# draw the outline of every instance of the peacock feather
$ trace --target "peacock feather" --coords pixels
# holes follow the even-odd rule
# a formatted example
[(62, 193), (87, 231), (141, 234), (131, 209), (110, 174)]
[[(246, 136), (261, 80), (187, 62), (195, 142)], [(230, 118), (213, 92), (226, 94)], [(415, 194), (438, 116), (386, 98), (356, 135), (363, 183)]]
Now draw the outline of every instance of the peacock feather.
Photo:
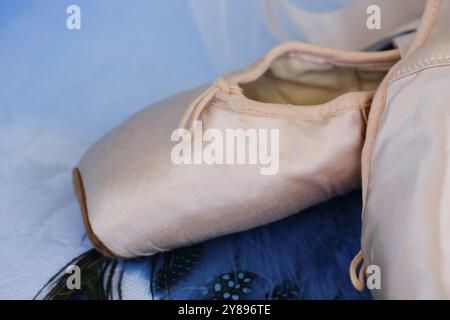
[[(114, 299), (114, 292), (120, 300), (122, 298), (121, 283), (126, 262), (109, 258), (103, 256), (94, 249), (92, 249), (82, 254), (71, 261), (49, 280), (46, 284), (36, 295), (34, 299), (55, 300), (78, 300), (82, 299), (97, 300), (103, 300)], [(68, 289), (67, 283), (70, 273), (66, 273), (67, 268), (73, 264), (81, 268), (81, 289)]]
[(240, 300), (249, 299), (253, 291), (253, 285), (258, 276), (253, 273), (245, 271), (239, 271), (231, 273), (231, 272), (221, 274), (217, 276), (206, 286), (206, 290), (202, 291), (203, 299), (214, 300)]
[[(153, 296), (160, 296), (160, 298), (170, 298), (171, 288), (177, 285), (188, 277), (192, 273), (196, 266), (201, 263), (203, 250), (204, 249), (202, 244), (201, 244), (191, 246), (173, 250), (173, 251), (162, 253), (158, 256), (151, 258), (150, 277), (150, 289)], [(158, 260), (161, 261), (159, 268), (157, 268)], [(156, 273), (153, 271), (157, 269)]]
[[(369, 291), (359, 292), (351, 285), (348, 275), (348, 267), (352, 258), (359, 250), (361, 219), (360, 191), (356, 191), (337, 198), (280, 221), (251, 230), (222, 237), (199, 244), (151, 256), (132, 260), (127, 262), (104, 257), (93, 249), (72, 260), (53, 277), (47, 283), (36, 296), (37, 299), (122, 299), (122, 280), (127, 277), (127, 270), (131, 264), (142, 267), (151, 297), (159, 299), (269, 299), (278, 300), (301, 299), (370, 299)], [(81, 290), (68, 290), (66, 283), (69, 275), (65, 273), (66, 267), (74, 263), (81, 268), (82, 278)]]

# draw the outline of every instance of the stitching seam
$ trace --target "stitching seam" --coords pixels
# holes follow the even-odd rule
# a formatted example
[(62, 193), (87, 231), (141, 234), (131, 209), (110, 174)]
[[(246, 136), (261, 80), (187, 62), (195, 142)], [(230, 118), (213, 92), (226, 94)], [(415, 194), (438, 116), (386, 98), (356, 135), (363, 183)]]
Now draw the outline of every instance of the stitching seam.
[[(371, 166), (371, 159), (376, 138), (378, 135), (381, 121), (381, 117), (385, 109), (387, 96), (387, 92), (391, 83), (394, 81), (394, 77), (395, 71), (386, 77), (388, 77), (385, 84), (382, 89), (383, 91), (383, 95), (380, 104), (381, 104), (380, 109), (376, 116), (377, 116), (375, 124), (374, 132), (374, 136), (372, 140), (370, 145), (370, 149), (367, 155), (367, 169), (365, 174), (366, 186), (363, 191), (363, 202), (362, 219), (365, 215), (368, 193), (367, 191), (369, 182)], [(423, 46), (428, 39), (431, 33), (431, 29), (436, 20), (437, 13), (440, 6), (440, 2), (436, 1), (433, 5), (431, 9), (432, 11), (430, 19), (433, 21), (429, 27), (427, 33), (419, 47)]]
[(309, 121), (318, 121), (326, 119), (334, 116), (355, 110), (360, 110), (371, 106), (371, 101), (353, 105), (344, 105), (339, 107), (333, 111), (324, 111), (315, 116), (311, 115), (301, 114), (301, 111), (295, 110), (297, 113), (297, 115), (283, 115), (276, 113), (265, 111), (256, 110), (252, 108), (247, 107), (243, 107), (238, 109), (229, 105), (225, 103), (221, 103), (217, 102), (213, 102), (211, 106), (215, 107), (236, 113), (241, 114), (258, 116), (289, 119), (293, 119)]

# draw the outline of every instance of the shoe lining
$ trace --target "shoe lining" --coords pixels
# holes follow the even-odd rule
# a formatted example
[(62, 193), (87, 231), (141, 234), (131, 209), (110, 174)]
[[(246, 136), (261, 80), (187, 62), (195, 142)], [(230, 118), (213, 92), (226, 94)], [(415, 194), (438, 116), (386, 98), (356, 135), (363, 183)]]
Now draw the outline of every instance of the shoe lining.
[(374, 91), (387, 73), (391, 66), (363, 66), (359, 67), (351, 66), (339, 66), (328, 63), (318, 63), (290, 57), (284, 57), (276, 60), (268, 70), (259, 78), (253, 82), (245, 83), (240, 85), (243, 90), (243, 94), (250, 99), (266, 103), (270, 103), (300, 105), (308, 106), (322, 104), (346, 93), (358, 91)]

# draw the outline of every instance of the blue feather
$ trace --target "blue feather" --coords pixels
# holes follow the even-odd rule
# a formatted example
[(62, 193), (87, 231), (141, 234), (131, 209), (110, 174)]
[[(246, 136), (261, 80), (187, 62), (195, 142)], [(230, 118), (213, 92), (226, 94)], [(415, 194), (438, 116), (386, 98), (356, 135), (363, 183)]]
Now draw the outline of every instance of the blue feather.
[(204, 257), (202, 265), (197, 268), (196, 272), (173, 290), (172, 299), (191, 299), (196, 298), (209, 289), (208, 284), (213, 283), (216, 277), (225, 273), (234, 274), (244, 271), (254, 275), (257, 286), (252, 295), (247, 295), (242, 298), (261, 299), (270, 298), (273, 293), (281, 288), (289, 288), (296, 292), (296, 299), (368, 299), (371, 295), (366, 291), (360, 293), (351, 285), (348, 274), (348, 269), (352, 258), (359, 251), (361, 223), (361, 191), (355, 191), (344, 196), (338, 197), (280, 221), (258, 228), (208, 241), (204, 243)]
[[(351, 259), (359, 251), (361, 223), (361, 190), (333, 199), (287, 218), (265, 226), (215, 239), (196, 245), (149, 257), (136, 259), (128, 264), (148, 270), (145, 281), (149, 282), (149, 290), (155, 299), (228, 299), (232, 300), (245, 299), (370, 299), (369, 291), (359, 292), (350, 284), (348, 272)], [(90, 276), (83, 292), (67, 292), (64, 285), (66, 276), (63, 271), (49, 281), (42, 291), (47, 299), (62, 298), (86, 298), (107, 299), (121, 296), (121, 281), (125, 266), (121, 267), (116, 289), (112, 287), (116, 265), (116, 260), (103, 257), (97, 252), (91, 250), (70, 262), (79, 264)], [(106, 266), (111, 266), (111, 272), (104, 272)], [(109, 285), (104, 287), (105, 279)]]

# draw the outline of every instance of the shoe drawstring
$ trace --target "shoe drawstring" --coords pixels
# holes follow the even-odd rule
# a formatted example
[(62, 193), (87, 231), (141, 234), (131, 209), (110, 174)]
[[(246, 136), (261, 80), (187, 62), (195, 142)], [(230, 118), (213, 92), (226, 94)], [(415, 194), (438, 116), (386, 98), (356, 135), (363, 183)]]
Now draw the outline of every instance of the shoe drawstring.
[[(366, 265), (362, 251), (360, 250), (358, 254), (354, 257), (350, 265), (350, 278), (353, 285), (358, 291), (363, 291), (365, 286), (365, 281)], [(359, 270), (359, 272), (357, 275), (357, 269), (360, 264), (361, 266)]]
[(196, 122), (199, 118), (202, 112), (208, 105), (218, 92), (224, 92), (228, 94), (241, 94), (241, 89), (236, 85), (231, 85), (226, 83), (224, 79), (220, 78), (213, 83), (204, 93), (199, 96), (192, 102), (180, 121), (179, 128), (187, 128), (190, 121), (191, 123), (188, 129), (192, 132), (194, 131), (194, 127)]

